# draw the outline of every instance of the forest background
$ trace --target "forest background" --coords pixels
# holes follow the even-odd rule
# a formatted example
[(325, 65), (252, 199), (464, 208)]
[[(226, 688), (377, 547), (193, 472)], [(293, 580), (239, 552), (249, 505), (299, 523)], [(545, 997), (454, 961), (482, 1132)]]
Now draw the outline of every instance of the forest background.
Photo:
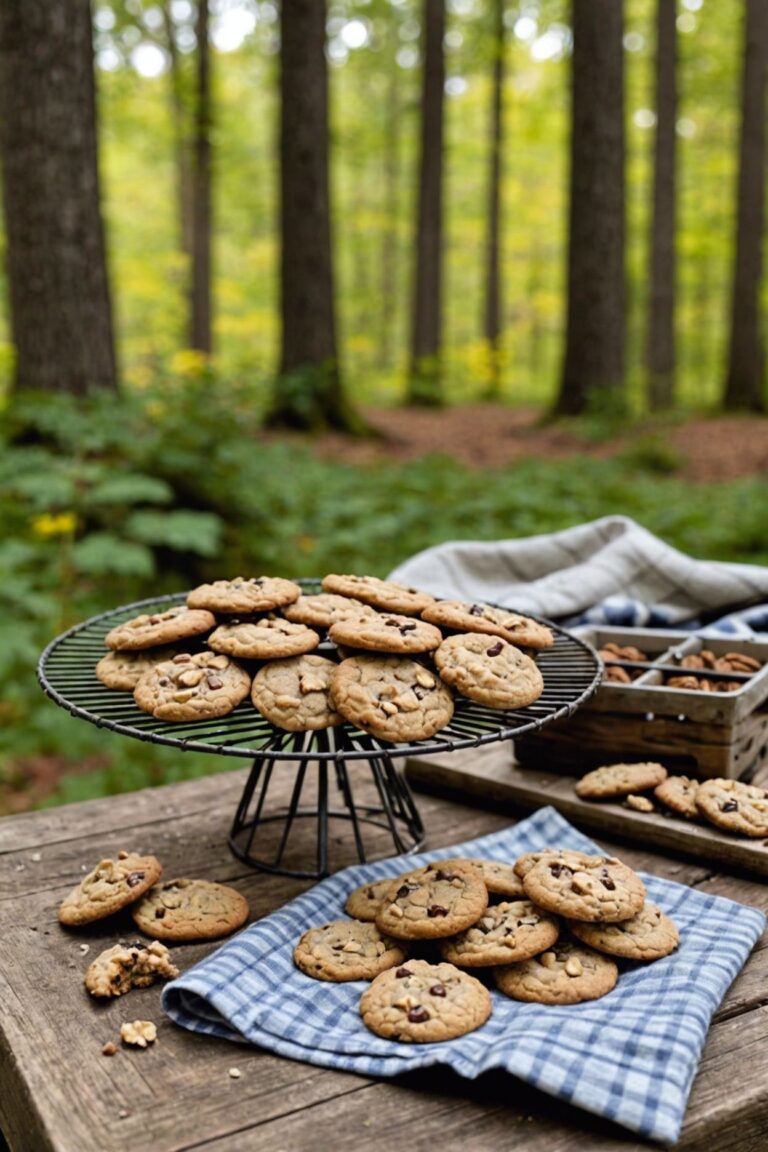
[[(180, 240), (177, 113), (189, 124), (194, 112), (196, 10), (188, 0), (114, 2), (93, 8), (102, 191), (121, 397), (16, 396), (5, 279), (0, 310), (0, 374), (7, 440), (0, 475), (0, 601), (0, 810), (72, 799), (215, 770), (214, 758), (184, 758), (108, 736), (68, 717), (43, 698), (34, 682), (34, 663), (45, 642), (83, 616), (143, 595), (176, 590), (207, 574), (260, 571), (302, 576), (336, 569), (384, 574), (409, 553), (449, 538), (528, 535), (619, 510), (696, 555), (767, 563), (765, 418), (751, 415), (749, 474), (691, 484), (675, 436), (681, 424), (719, 410), (724, 396), (734, 255), (745, 6), (740, 0), (681, 0), (677, 5), (675, 403), (662, 414), (648, 414), (649, 243), (653, 172), (656, 3), (625, 0), (623, 31), (626, 150), (626, 361), (619, 407), (609, 397), (566, 426), (567, 462), (534, 455), (543, 441), (535, 422), (556, 405), (565, 336), (572, 27), (570, 6), (562, 0), (527, 0), (501, 5), (505, 29), (499, 248), (502, 324), (495, 350), (485, 332), (489, 166), (497, 4), (452, 0), (446, 4), (442, 372), (442, 404), (465, 407), (492, 437), (505, 409), (524, 409), (532, 453), (506, 468), (497, 442), (484, 470), (481, 447), (471, 467), (450, 457), (454, 443), (438, 410), (428, 413), (430, 454), (401, 467), (399, 445), (324, 438), (319, 444), (263, 431), (280, 355), (278, 88), (281, 12), (271, 0), (219, 0), (210, 4), (212, 247), (212, 352), (188, 347), (188, 257)], [(348, 398), (373, 426), (407, 402), (422, 104), (423, 8), (416, 0), (335, 0), (328, 9), (326, 49), (330, 87), (330, 173), (339, 357)], [(737, 456), (744, 424), (734, 416), (729, 439)], [(171, 13), (177, 89), (164, 19)], [(759, 301), (763, 335), (768, 289), (764, 277)]]

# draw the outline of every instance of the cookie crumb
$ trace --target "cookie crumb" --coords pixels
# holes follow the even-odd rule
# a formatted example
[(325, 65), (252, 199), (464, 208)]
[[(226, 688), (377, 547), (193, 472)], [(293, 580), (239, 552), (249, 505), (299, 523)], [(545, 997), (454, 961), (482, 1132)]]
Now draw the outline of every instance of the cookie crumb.
[(117, 1051), (117, 1047), (113, 1042), (109, 1041), (103, 1046), (102, 1050), (102, 1054), (106, 1056), (111, 1056), (115, 1055)]
[(128, 1110), (123, 1108), (119, 1110), (118, 1115), (119, 1119), (123, 1119), (127, 1118), (130, 1114)]
[(156, 1040), (157, 1034), (156, 1024), (149, 1021), (135, 1020), (137, 1021), (122, 1023), (120, 1030), (121, 1038), (124, 1044), (145, 1048)]
[(624, 803), (627, 808), (646, 813), (655, 811), (654, 803), (647, 797), (630, 793), (626, 798)]
[(242, 1074), (239, 1068), (235, 1067), (231, 1067), (228, 1071), (229, 1077), (233, 1079), (239, 1079)]
[(89, 945), (85, 943), (81, 943), (79, 946), (80, 953), (84, 955), (88, 953), (90, 949)]
[(42, 857), (40, 852), (35, 852), (30, 857), (31, 861), (36, 863), (41, 861)]

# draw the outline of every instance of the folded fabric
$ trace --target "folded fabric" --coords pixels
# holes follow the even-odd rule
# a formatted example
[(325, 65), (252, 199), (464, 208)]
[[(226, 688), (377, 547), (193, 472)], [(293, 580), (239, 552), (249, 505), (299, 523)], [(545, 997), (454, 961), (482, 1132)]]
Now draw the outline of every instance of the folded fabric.
[[(442, 597), (486, 601), (572, 623), (583, 622), (650, 627), (693, 626), (733, 609), (768, 601), (768, 568), (744, 564), (695, 560), (670, 546), (631, 519), (623, 516), (610, 516), (555, 533), (492, 542), (454, 541), (430, 548), (403, 562), (389, 577)], [(749, 614), (730, 615), (722, 630), (726, 634), (750, 635), (768, 630), (768, 602)], [(709, 623), (709, 631), (718, 631), (717, 626)]]
[(343, 916), (348, 892), (361, 883), (396, 874), (420, 863), (456, 855), (470, 855), (503, 861), (514, 860), (520, 853), (556, 845), (594, 852), (600, 849), (549, 807), (516, 825), (472, 842), (414, 856), (398, 857), (349, 868), (321, 882), (272, 915), (252, 925), (164, 989), (162, 1003), (172, 1021), (194, 1031), (256, 1045), (286, 1057), (369, 1076), (387, 1076), (442, 1063), (470, 1079), (491, 1068), (503, 1068), (533, 1086), (652, 1139), (673, 1142), (678, 1138), (688, 1097), (711, 1017), (766, 925), (761, 911), (669, 881), (644, 875), (649, 897), (671, 915), (680, 929), (681, 945), (675, 953), (650, 965), (624, 964), (617, 987), (603, 999), (567, 1007), (518, 1003), (494, 991), (492, 1017), (479, 1030), (449, 1042), (419, 1045), (385, 1040), (366, 1030), (357, 1010), (365, 982), (333, 984), (312, 980), (293, 966), (293, 947), (307, 928)]

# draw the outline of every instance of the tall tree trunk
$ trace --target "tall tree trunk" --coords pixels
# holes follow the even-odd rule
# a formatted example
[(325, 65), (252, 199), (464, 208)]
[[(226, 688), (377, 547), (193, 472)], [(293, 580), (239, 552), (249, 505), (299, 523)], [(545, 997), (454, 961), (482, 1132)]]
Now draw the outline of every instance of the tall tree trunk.
[(490, 132), (490, 159), (488, 205), (488, 218), (484, 335), (488, 345), (490, 360), (490, 375), (486, 392), (486, 399), (497, 399), (501, 390), (501, 347), (500, 215), (503, 131), (503, 101), (506, 39), (504, 17), (504, 0), (494, 0), (493, 13), (493, 69)]
[(196, 27), (197, 49), (197, 78), (192, 189), (192, 261), (190, 327), (190, 346), (207, 354), (212, 352), (211, 297), (211, 131), (212, 117), (210, 83), (210, 61), (208, 0), (199, 0)]
[(442, 216), (443, 122), (445, 71), (444, 54), (445, 0), (424, 0), (423, 17), (423, 36), (424, 54), (421, 114), (421, 149), (416, 246), (416, 260), (410, 376), (408, 399), (410, 403), (438, 405), (442, 402), (441, 374)]
[(656, 22), (657, 32), (656, 61), (656, 126), (654, 156), (654, 182), (650, 245), (651, 259), (649, 313), (647, 344), (648, 399), (651, 410), (661, 410), (672, 406), (674, 393), (675, 357), (674, 322), (675, 286), (676, 133), (677, 101), (676, 78), (676, 0), (657, 0)]
[(191, 170), (186, 110), (181, 62), (171, 10), (170, 0), (164, 0), (162, 8), (166, 45), (169, 57), (169, 79), (170, 111), (173, 135), (178, 223), (179, 248), (185, 256), (192, 257), (192, 237)]
[(4, 0), (0, 7), (0, 126), (12, 331), (16, 350), (16, 387), (82, 394), (95, 389), (116, 388), (116, 370), (99, 189), (91, 15), (88, 0)]
[(379, 360), (382, 367), (389, 367), (392, 361), (393, 333), (397, 295), (396, 286), (398, 244), (398, 216), (400, 164), (400, 131), (402, 111), (400, 96), (400, 71), (393, 54), (391, 62), (386, 105), (384, 112), (385, 122), (382, 156), (383, 168), (383, 194), (385, 223), (382, 240), (381, 263), (381, 298)]
[(280, 367), (267, 423), (310, 430), (331, 427), (358, 431), (361, 427), (344, 396), (337, 353), (329, 189), (328, 73), (325, 54), (326, 0), (284, 0), (282, 7), (280, 91), (281, 101), (280, 149), (281, 201), (281, 293), (282, 339)]
[(766, 146), (766, 78), (768, 70), (768, 3), (764, 0), (745, 0), (745, 41), (738, 187), (736, 248), (732, 295), (729, 361), (723, 405), (728, 409), (748, 409), (761, 412), (765, 407), (764, 384), (765, 356), (760, 327), (759, 298), (762, 269), (762, 248), (764, 224)]
[(567, 327), (565, 353), (560, 392), (554, 410), (560, 414), (579, 414), (594, 406), (616, 410), (624, 403), (625, 307), (625, 269), (624, 265), (625, 209), (623, 67), (623, 0), (573, 0), (572, 110)]

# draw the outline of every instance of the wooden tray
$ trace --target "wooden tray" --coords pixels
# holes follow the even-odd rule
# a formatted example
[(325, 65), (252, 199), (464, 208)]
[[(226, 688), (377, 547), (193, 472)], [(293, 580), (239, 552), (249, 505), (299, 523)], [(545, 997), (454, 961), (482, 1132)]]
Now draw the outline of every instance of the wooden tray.
[[(579, 798), (574, 791), (574, 777), (528, 767), (523, 768), (514, 762), (510, 743), (485, 748), (410, 759), (406, 763), (408, 778), (418, 790), (471, 798), (482, 807), (494, 809), (502, 805), (512, 809), (530, 811), (550, 804), (577, 826), (616, 837), (639, 842), (649, 848), (663, 848), (707, 864), (715, 862), (768, 877), (768, 840), (750, 840), (729, 835), (711, 826), (697, 824), (659, 812), (641, 813), (612, 802), (591, 802)], [(768, 784), (768, 769), (766, 765), (754, 781), (764, 787)]]

